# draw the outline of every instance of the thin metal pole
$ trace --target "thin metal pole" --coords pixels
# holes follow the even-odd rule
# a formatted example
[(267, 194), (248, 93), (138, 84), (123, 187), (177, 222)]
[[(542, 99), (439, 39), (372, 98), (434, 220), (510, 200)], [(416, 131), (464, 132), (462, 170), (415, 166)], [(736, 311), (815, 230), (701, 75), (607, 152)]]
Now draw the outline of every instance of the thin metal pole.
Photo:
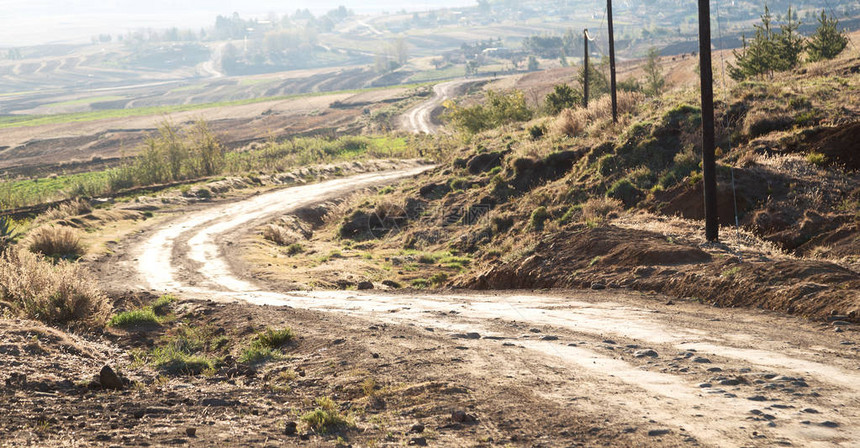
[(699, 42), (701, 86), (702, 134), (703, 174), (705, 225), (705, 231), (706, 241), (715, 242), (719, 240), (719, 229), (717, 205), (715, 155), (713, 84), (712, 67), (709, 0), (698, 0), (699, 18)]
[(610, 83), (612, 107), (612, 112), (613, 122), (617, 122), (617, 104), (616, 81), (615, 55), (614, 44), (614, 35), (612, 11), (612, 0), (607, 0), (608, 34), (609, 38), (610, 76)]
[(588, 37), (588, 33), (587, 29), (584, 29), (584, 69), (583, 92), (583, 107), (588, 108), (589, 88), (589, 60)]

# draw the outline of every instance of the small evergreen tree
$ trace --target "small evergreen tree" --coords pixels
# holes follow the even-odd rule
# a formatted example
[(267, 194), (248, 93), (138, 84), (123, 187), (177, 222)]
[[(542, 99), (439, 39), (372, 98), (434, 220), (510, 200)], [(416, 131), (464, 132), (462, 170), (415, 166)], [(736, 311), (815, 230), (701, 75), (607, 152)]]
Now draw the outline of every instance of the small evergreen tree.
[[(609, 93), (610, 88), (608, 80), (602, 69), (604, 62), (601, 62), (597, 68), (592, 64), (589, 65), (589, 71), (588, 75), (589, 85), (589, 95), (591, 99), (595, 99), (605, 94)], [(585, 69), (581, 67), (578, 74), (579, 83), (584, 86), (585, 74), (584, 76)]]
[(774, 40), (774, 33), (771, 28), (772, 17), (767, 6), (765, 6), (765, 11), (761, 18), (761, 24), (754, 25), (755, 29), (755, 37), (748, 42), (745, 36), (743, 38), (743, 51), (732, 50), (736, 60), (736, 65), (729, 65), (730, 76), (736, 80), (742, 80), (748, 77), (758, 76), (772, 72), (774, 63), (775, 51), (773, 42)]
[(800, 62), (800, 56), (805, 47), (805, 39), (798, 32), (801, 22), (797, 20), (796, 12), (793, 12), (791, 7), (789, 7), (785, 23), (781, 25), (779, 34), (774, 34), (774, 47), (775, 53), (773, 69), (777, 71), (789, 70), (797, 67)]
[(848, 39), (844, 32), (838, 29), (838, 21), (834, 18), (829, 18), (823, 9), (818, 19), (819, 25), (815, 33), (811, 37), (807, 46), (808, 50), (808, 61), (813, 62), (822, 60), (835, 58), (838, 54), (842, 52), (847, 45)]
[(554, 90), (548, 94), (545, 99), (545, 106), (548, 113), (552, 115), (556, 115), (564, 109), (574, 107), (578, 105), (582, 102), (582, 96), (567, 84), (559, 84), (554, 86)]

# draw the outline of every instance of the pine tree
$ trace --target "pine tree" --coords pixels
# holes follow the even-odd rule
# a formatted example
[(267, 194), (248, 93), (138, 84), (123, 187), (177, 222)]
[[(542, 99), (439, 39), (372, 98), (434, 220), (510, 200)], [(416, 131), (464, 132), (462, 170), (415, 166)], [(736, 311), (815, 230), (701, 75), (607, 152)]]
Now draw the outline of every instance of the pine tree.
[(797, 32), (802, 22), (797, 20), (796, 12), (793, 13), (790, 6), (786, 18), (786, 23), (780, 26), (780, 33), (774, 35), (774, 44), (775, 56), (773, 69), (777, 71), (789, 70), (797, 67), (800, 62), (800, 56), (804, 49), (805, 45), (805, 38)]
[(838, 21), (834, 18), (829, 18), (823, 9), (818, 19), (819, 25), (814, 35), (812, 35), (808, 44), (808, 61), (813, 62), (825, 59), (831, 59), (835, 57), (847, 46), (848, 40), (844, 32), (838, 29)]
[(753, 77), (771, 73), (773, 69), (773, 58), (775, 57), (774, 44), (774, 34), (771, 28), (772, 17), (767, 6), (765, 6), (765, 12), (761, 17), (762, 23), (755, 25), (755, 37), (748, 43), (745, 37), (743, 39), (743, 52), (733, 51), (736, 61), (736, 66), (730, 64), (730, 76), (736, 80), (742, 80), (748, 77)]

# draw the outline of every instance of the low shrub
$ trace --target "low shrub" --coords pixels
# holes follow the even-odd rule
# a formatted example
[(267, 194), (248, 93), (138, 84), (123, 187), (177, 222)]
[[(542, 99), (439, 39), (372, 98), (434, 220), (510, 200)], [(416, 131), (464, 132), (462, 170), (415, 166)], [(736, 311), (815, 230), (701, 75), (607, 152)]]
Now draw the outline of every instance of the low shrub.
[(627, 207), (631, 207), (637, 203), (641, 197), (642, 193), (637, 187), (633, 185), (629, 179), (624, 178), (613, 183), (606, 193), (607, 197), (619, 200)]
[(95, 281), (80, 265), (63, 261), (56, 264), (46, 260), (43, 256), (22, 250), (7, 250), (0, 257), (0, 300), (17, 315), (51, 324), (96, 328), (104, 324), (110, 312), (110, 305), (107, 298), (97, 287)]
[(543, 230), (545, 222), (550, 218), (549, 214), (545, 206), (540, 206), (533, 211), (530, 217), (529, 226), (533, 229), (537, 231)]
[(805, 157), (808, 162), (816, 166), (824, 166), (827, 162), (827, 158), (825, 154), (817, 152), (810, 152)]

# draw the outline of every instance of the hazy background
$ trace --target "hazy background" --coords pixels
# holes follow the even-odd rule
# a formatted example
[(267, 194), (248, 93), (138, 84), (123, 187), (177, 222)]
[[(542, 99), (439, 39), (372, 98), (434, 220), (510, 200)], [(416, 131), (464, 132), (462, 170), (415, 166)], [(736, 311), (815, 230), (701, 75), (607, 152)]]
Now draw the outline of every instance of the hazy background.
[(116, 0), (112, 1), (70, 0), (2, 0), (0, 7), (0, 47), (11, 47), (55, 43), (87, 43), (93, 35), (103, 33), (115, 34), (142, 28), (198, 28), (212, 25), (217, 15), (229, 15), (236, 11), (243, 17), (263, 17), (271, 11), (281, 15), (294, 12), (298, 9), (307, 9), (316, 15), (344, 5), (359, 14), (372, 14), (405, 10), (410, 11), (423, 11), (436, 8), (464, 6), (475, 6), (475, 0), (421, 0), (417, 1), (377, 0), (364, 1), (346, 0), (252, 0), (238, 1), (216, 0)]

